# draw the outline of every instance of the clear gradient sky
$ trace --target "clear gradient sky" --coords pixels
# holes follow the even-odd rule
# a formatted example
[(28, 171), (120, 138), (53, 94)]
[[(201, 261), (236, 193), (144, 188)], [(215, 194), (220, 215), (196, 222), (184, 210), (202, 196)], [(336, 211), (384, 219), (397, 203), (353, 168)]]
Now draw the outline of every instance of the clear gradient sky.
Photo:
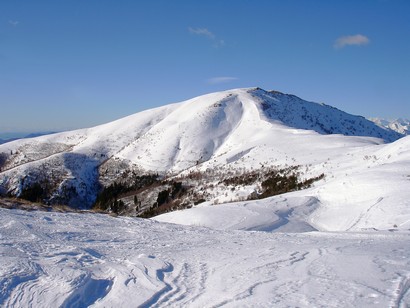
[(310, 101), (323, 102), (353, 114), (391, 118), (401, 117), (410, 118), (410, 0), (296, 0), (278, 1), (216, 0), (198, 1), (76, 0), (0, 0), (0, 132), (60, 130), (94, 126), (140, 111), (208, 93), (232, 88), (257, 86), (293, 94)]

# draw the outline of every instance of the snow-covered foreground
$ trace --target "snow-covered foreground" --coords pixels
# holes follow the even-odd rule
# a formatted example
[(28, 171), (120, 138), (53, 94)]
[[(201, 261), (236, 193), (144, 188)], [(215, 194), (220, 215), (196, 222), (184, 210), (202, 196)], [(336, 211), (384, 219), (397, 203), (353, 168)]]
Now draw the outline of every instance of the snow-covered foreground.
[(210, 229), (197, 226), (172, 225), (155, 221), (95, 214), (74, 214), (50, 212), (30, 212), (0, 209), (0, 305), (6, 307), (83, 307), (93, 305), (99, 307), (251, 307), (282, 307), (286, 306), (311, 307), (403, 307), (410, 304), (410, 234), (406, 232), (327, 233), (323, 232), (293, 233), (276, 233)]
[(320, 206), (318, 199), (311, 197), (295, 197), (296, 193), (290, 193), (261, 200), (246, 201), (216, 205), (212, 205), (207, 202), (192, 208), (163, 214), (152, 218), (157, 221), (177, 224), (198, 226), (221, 230), (239, 230), (254, 231), (277, 232), (300, 232), (317, 231), (316, 226), (310, 222), (310, 215)]

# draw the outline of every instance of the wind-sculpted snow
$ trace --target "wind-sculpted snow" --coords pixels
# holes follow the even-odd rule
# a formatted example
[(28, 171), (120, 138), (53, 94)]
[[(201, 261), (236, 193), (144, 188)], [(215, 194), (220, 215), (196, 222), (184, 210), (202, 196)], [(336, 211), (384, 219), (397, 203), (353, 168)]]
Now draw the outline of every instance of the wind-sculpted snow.
[(406, 232), (329, 233), (320, 232), (300, 233), (276, 233), (241, 231), (221, 231), (199, 227), (192, 227), (160, 223), (154, 221), (95, 214), (74, 214), (0, 209), (0, 306), (6, 307), (248, 307), (407, 307), (410, 303), (409, 283), (410, 279), (410, 234)]
[(309, 215), (316, 210), (320, 203), (318, 199), (311, 197), (291, 197), (291, 193), (283, 196), (274, 197), (263, 200), (239, 202), (213, 206), (205, 203), (191, 209), (167, 213), (152, 218), (157, 221), (167, 222), (185, 225), (192, 225), (209, 227), (214, 229), (231, 230), (263, 231), (268, 232), (305, 232), (317, 230), (313, 226), (309, 224)]

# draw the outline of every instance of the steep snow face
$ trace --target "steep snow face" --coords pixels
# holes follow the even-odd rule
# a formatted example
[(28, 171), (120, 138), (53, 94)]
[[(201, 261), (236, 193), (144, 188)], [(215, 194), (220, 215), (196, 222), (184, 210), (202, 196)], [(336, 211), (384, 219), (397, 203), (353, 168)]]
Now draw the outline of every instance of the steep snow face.
[(377, 126), (372, 122), (362, 117), (349, 114), (327, 105), (310, 102), (303, 100), (296, 96), (274, 91), (267, 92), (263, 90), (253, 91), (253, 95), (261, 99), (262, 107), (267, 118), (281, 121), (284, 125), (300, 129), (313, 130), (321, 134), (340, 134), (348, 136), (367, 136), (381, 138), (388, 142), (396, 140), (403, 136), (402, 134), (389, 130), (384, 129)]
[[(53, 194), (49, 201), (68, 203), (75, 206), (87, 207), (93, 202), (101, 182), (105, 184), (112, 182), (128, 169), (143, 172), (177, 173), (192, 168), (236, 167), (255, 168), (265, 164), (285, 165), (318, 164), (320, 158), (332, 159), (355, 148), (381, 143), (381, 139), (389, 141), (399, 138), (400, 134), (382, 128), (360, 117), (352, 116), (330, 107), (304, 101), (294, 96), (252, 88), (231, 90), (205, 95), (183, 102), (141, 112), (119, 120), (96, 127), (18, 141), (0, 145), (0, 169), (0, 192), (6, 191), (18, 196), (24, 188), (40, 181), (50, 181)], [(325, 134), (341, 134), (346, 136)]]
[(244, 89), (231, 92), (222, 92), (204, 96), (190, 100), (181, 104), (161, 122), (154, 126), (141, 137), (118, 153), (117, 158), (129, 160), (149, 170), (182, 170), (208, 160), (226, 141), (244, 119), (248, 109), (255, 107), (245, 103), (241, 96), (248, 96)]
[(404, 135), (409, 135), (410, 133), (410, 120), (401, 118), (393, 120), (387, 120), (379, 118), (370, 118), (371, 121), (375, 123), (381, 127), (390, 129)]
[(189, 227), (160, 223), (154, 221), (95, 214), (74, 214), (0, 209), (0, 307), (238, 307), (408, 307), (410, 303), (410, 249), (408, 232), (327, 233), (323, 232), (295, 233), (277, 233), (234, 231), (221, 231), (200, 227)]

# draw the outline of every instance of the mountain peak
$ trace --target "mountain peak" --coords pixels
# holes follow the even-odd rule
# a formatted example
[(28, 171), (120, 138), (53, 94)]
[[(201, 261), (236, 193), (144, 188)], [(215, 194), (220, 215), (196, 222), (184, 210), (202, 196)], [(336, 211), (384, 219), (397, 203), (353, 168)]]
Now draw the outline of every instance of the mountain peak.
[(361, 116), (356, 116), (349, 114), (329, 105), (305, 101), (297, 96), (276, 91), (266, 91), (258, 88), (258, 91), (253, 91), (252, 95), (259, 101), (265, 116), (268, 119), (281, 122), (286, 126), (299, 129), (312, 130), (322, 134), (341, 134), (347, 136), (364, 136), (380, 138), (388, 142), (396, 140), (402, 137), (403, 135), (390, 129), (381, 128), (370, 121)]
[[(59, 203), (68, 191), (74, 195), (68, 203), (90, 205), (93, 201), (100, 186), (110, 184), (123, 173), (169, 173), (176, 174), (201, 165), (210, 169), (231, 164), (241, 164), (249, 168), (258, 168), (267, 161), (285, 165), (289, 165), (288, 156), (294, 157), (293, 163), (301, 163), (307, 159), (305, 156), (306, 148), (313, 144), (319, 149), (325, 146), (338, 147), (346, 143), (353, 144), (371, 144), (394, 141), (402, 136), (398, 133), (378, 126), (362, 117), (351, 115), (330, 106), (306, 101), (296, 96), (276, 91), (268, 91), (255, 87), (228, 90), (199, 96), (183, 102), (148, 110), (96, 127), (17, 141), (0, 145), (0, 191), (19, 196), (25, 188), (39, 181), (45, 182), (53, 178), (53, 188), (48, 199)], [(345, 139), (341, 136), (334, 137), (336, 144), (327, 145), (331, 140), (321, 135), (338, 134), (348, 136), (375, 137), (380, 139), (362, 138)]]

